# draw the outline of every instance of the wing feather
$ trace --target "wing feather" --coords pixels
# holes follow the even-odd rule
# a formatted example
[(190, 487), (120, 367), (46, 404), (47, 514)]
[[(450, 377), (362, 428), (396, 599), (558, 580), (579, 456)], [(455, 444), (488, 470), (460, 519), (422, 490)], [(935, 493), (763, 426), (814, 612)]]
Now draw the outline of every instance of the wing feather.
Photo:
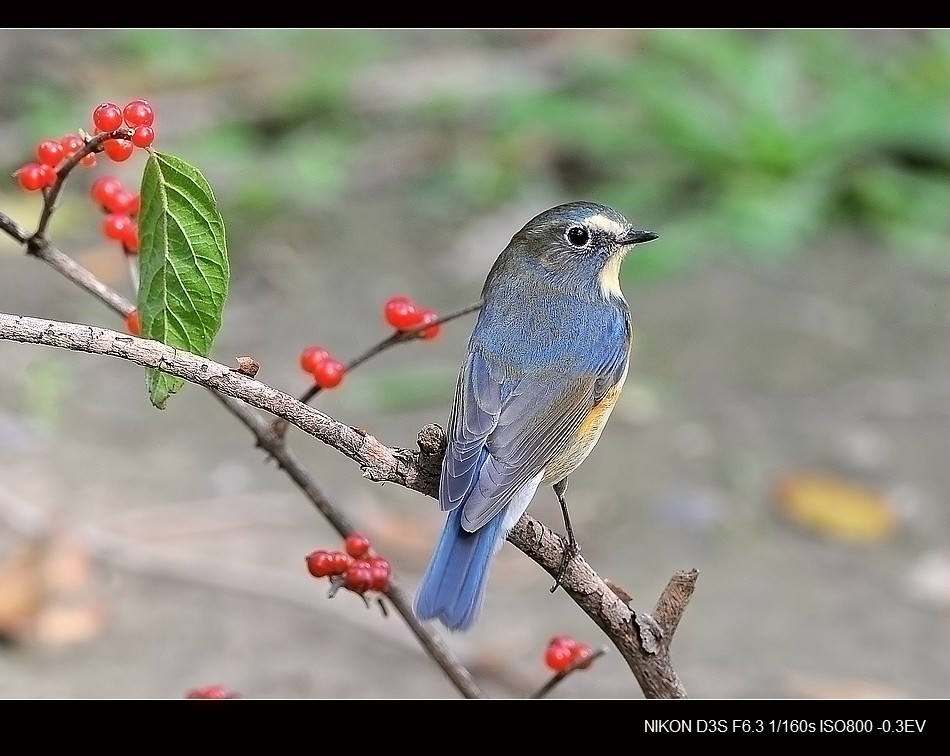
[(507, 365), (507, 370), (477, 349), (472, 351), (460, 371), (455, 401), (449, 421), (448, 445), (443, 465), (440, 499), (441, 509), (450, 510), (462, 505), (461, 526), (470, 533), (478, 530), (507, 505), (525, 483), (543, 473), (546, 466), (573, 445), (583, 422), (593, 408), (624, 375), (629, 347), (629, 339), (618, 339), (615, 331), (606, 328), (601, 337), (579, 350), (574, 364), (523, 366), (516, 371)]

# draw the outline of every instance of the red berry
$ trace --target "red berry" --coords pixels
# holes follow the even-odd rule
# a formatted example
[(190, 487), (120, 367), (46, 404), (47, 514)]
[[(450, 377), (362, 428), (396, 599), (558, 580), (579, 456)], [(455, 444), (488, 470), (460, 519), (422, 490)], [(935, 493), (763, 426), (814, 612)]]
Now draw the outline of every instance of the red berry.
[(384, 308), (384, 316), (387, 322), (397, 330), (408, 330), (421, 323), (418, 311), (412, 299), (404, 295), (395, 295), (386, 301)]
[(63, 146), (59, 141), (53, 140), (45, 140), (40, 142), (37, 148), (37, 156), (40, 163), (54, 167), (62, 160), (65, 155), (65, 150)]
[(329, 352), (323, 347), (319, 345), (309, 345), (302, 350), (299, 359), (299, 364), (304, 371), (312, 374), (318, 365), (330, 356)]
[(134, 308), (127, 313), (124, 317), (126, 329), (130, 334), (137, 336), (141, 335), (140, 317), (137, 308)]
[(547, 666), (551, 669), (558, 672), (564, 671), (570, 664), (572, 657), (572, 650), (570, 646), (563, 644), (553, 644), (549, 644), (545, 652), (544, 660)]
[(133, 215), (138, 212), (140, 203), (139, 193), (129, 191), (121, 187), (115, 194), (111, 196), (105, 206), (108, 211)]
[(112, 131), (122, 126), (123, 120), (123, 112), (116, 103), (106, 102), (97, 106), (94, 110), (92, 116), (92, 121), (94, 125), (99, 131), (104, 132)]
[(52, 167), (47, 165), (42, 165), (42, 171), (46, 187), (47, 186), (51, 186), (55, 183), (57, 178), (57, 174), (56, 170)]
[(593, 650), (588, 644), (578, 642), (571, 651), (571, 665), (576, 666), (577, 669), (585, 669), (589, 668), (593, 661)]
[(129, 158), (135, 148), (131, 141), (124, 139), (108, 139), (102, 145), (105, 153), (115, 162), (121, 162)]
[(140, 148), (146, 148), (150, 146), (154, 140), (155, 136), (154, 130), (149, 126), (137, 126), (134, 130), (130, 139), (133, 145)]
[(53, 171), (53, 176), (55, 181), (55, 172), (50, 166), (35, 162), (29, 162), (20, 167), (15, 173), (21, 188), (27, 191), (34, 191), (48, 185), (48, 171)]
[(124, 191), (121, 182), (118, 178), (111, 176), (102, 176), (95, 179), (90, 186), (90, 195), (95, 202), (112, 212), (127, 212), (127, 210), (119, 209), (112, 204), (112, 200), (119, 192)]
[(368, 590), (372, 581), (372, 573), (370, 564), (364, 560), (355, 560), (347, 569), (344, 575), (344, 583), (345, 587), (354, 592), (361, 594)]
[[(424, 308), (418, 311), (420, 320), (419, 325), (436, 321), (439, 317), (436, 311), (430, 308)], [(441, 329), (441, 324), (436, 324), (424, 329), (419, 332), (419, 336), (424, 339), (433, 339), (438, 335)]]
[(330, 552), (324, 549), (316, 549), (306, 556), (306, 563), (308, 571), (315, 577), (319, 578), (334, 574), (334, 560)]
[(332, 551), (330, 554), (332, 562), (332, 570), (331, 574), (336, 575), (341, 575), (345, 573), (354, 560), (347, 553), (340, 551)]
[(151, 126), (154, 120), (154, 112), (152, 107), (148, 101), (143, 99), (135, 99), (128, 102), (123, 109), (123, 116), (126, 124), (133, 128), (140, 126)]
[(389, 588), (391, 573), (391, 566), (387, 560), (380, 558), (370, 560), (370, 571), (371, 577), (369, 589), (382, 592)]
[(186, 694), (186, 699), (234, 699), (239, 697), (238, 694), (219, 684), (212, 684), (191, 689)]
[(545, 652), (545, 662), (553, 671), (564, 671), (571, 664), (574, 659), (575, 650), (579, 644), (575, 639), (568, 635), (557, 635), (552, 637), (549, 642)]
[(64, 149), (64, 157), (69, 158), (83, 148), (85, 144), (83, 139), (79, 136), (75, 134), (70, 133), (65, 135), (59, 140)]
[(82, 157), (80, 161), (80, 165), (87, 167), (94, 167), (96, 164), (96, 157), (95, 153), (88, 153)]
[(332, 357), (328, 357), (316, 365), (312, 373), (315, 382), (322, 388), (333, 388), (340, 384), (346, 372), (346, 368), (343, 363)]
[(133, 220), (130, 224), (125, 227), (123, 234), (120, 240), (122, 243), (127, 254), (137, 254), (139, 247), (139, 239), (137, 223)]
[(130, 216), (118, 213), (109, 213), (103, 218), (102, 229), (106, 237), (119, 241), (123, 240), (129, 226), (134, 224)]
[(348, 554), (355, 558), (360, 558), (365, 556), (369, 550), (371, 544), (369, 538), (362, 534), (354, 532), (346, 536), (345, 541), (345, 549)]

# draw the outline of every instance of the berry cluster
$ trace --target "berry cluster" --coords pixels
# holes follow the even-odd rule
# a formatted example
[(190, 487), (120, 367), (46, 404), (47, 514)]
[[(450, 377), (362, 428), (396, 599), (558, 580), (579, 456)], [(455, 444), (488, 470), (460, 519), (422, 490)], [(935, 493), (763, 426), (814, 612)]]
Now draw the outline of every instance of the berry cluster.
[[(385, 302), (383, 312), (386, 322), (398, 331), (409, 331), (438, 320), (438, 314), (433, 308), (419, 308), (410, 297), (403, 295), (394, 295)], [(437, 324), (424, 329), (419, 332), (419, 336), (424, 339), (434, 339), (442, 327)]]
[(185, 697), (187, 699), (233, 699), (240, 698), (240, 695), (220, 684), (210, 684), (187, 690)]
[(103, 143), (103, 150), (113, 161), (120, 162), (126, 160), (132, 153), (135, 147), (148, 148), (154, 140), (155, 133), (152, 127), (154, 120), (154, 112), (150, 104), (145, 99), (135, 99), (128, 102), (123, 108), (112, 102), (101, 103), (93, 111), (92, 120), (97, 133), (112, 132), (124, 126), (132, 130), (130, 139), (114, 138)]
[[(90, 196), (100, 207), (105, 214), (101, 226), (103, 234), (109, 239), (119, 241), (126, 256), (138, 254), (139, 244), (138, 224), (136, 219), (140, 206), (140, 194), (124, 187), (119, 179), (112, 176), (102, 176), (95, 179), (90, 186)], [(133, 309), (124, 315), (126, 330), (133, 335), (137, 336), (141, 335), (141, 327), (138, 309)]]
[(336, 387), (343, 379), (346, 372), (346, 366), (331, 355), (329, 351), (320, 345), (309, 345), (301, 351), (299, 362), (302, 369), (311, 375), (318, 386), (325, 389)]
[[(155, 137), (153, 128), (154, 112), (151, 105), (145, 99), (133, 99), (122, 108), (111, 102), (102, 103), (93, 110), (92, 119), (96, 134), (112, 132), (124, 127), (132, 131), (128, 139), (117, 137), (105, 140), (101, 148), (112, 161), (120, 162), (129, 158), (135, 147), (145, 148), (151, 145)], [(14, 172), (22, 189), (30, 192), (53, 186), (58, 178), (63, 162), (72, 157), (84, 147), (87, 140), (79, 134), (69, 133), (58, 139), (45, 139), (38, 144), (36, 151), (36, 160), (28, 162)], [(91, 152), (81, 159), (80, 164), (87, 167), (96, 165), (96, 155)]]
[(107, 238), (121, 242), (124, 250), (128, 254), (137, 253), (139, 244), (137, 223), (135, 219), (140, 207), (140, 194), (125, 188), (119, 179), (112, 176), (103, 176), (94, 180), (90, 187), (90, 195), (105, 213), (102, 223), (102, 231)]
[(555, 672), (564, 672), (574, 669), (587, 669), (593, 661), (593, 650), (588, 644), (578, 641), (567, 635), (559, 635), (551, 638), (545, 651), (544, 658), (545, 664)]
[(335, 589), (342, 587), (361, 595), (368, 591), (377, 591), (382, 592), (388, 589), (391, 576), (391, 567), (387, 559), (372, 553), (370, 541), (365, 535), (353, 532), (344, 539), (344, 551), (315, 550), (306, 556), (306, 566), (311, 575), (318, 578), (329, 577)]
[[(14, 172), (21, 187), (26, 191), (34, 191), (52, 186), (58, 178), (58, 169), (64, 161), (76, 154), (85, 144), (84, 138), (76, 134), (68, 133), (58, 140), (54, 139), (45, 139), (38, 144), (36, 151), (36, 160), (26, 163)], [(95, 154), (91, 153), (82, 158), (80, 164), (87, 167), (95, 166), (96, 161)]]

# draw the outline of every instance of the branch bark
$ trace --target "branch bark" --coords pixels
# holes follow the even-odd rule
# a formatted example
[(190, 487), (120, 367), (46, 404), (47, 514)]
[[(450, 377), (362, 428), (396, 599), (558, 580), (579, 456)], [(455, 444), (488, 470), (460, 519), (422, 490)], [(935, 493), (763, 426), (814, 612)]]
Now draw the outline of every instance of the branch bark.
[[(163, 371), (212, 390), (254, 432), (259, 444), (273, 454), (306, 493), (310, 476), (298, 477), (298, 467), (280, 438), (272, 435), (271, 426), (255, 415), (260, 424), (239, 412), (246, 405), (275, 415), (345, 454), (359, 465), (364, 477), (377, 482), (393, 482), (432, 497), (437, 496), (439, 469), (445, 441), (440, 427), (428, 424), (419, 434), (419, 451), (386, 446), (371, 435), (341, 423), (290, 396), (240, 372), (240, 367), (229, 367), (209, 359), (156, 342), (97, 327), (0, 313), (0, 339), (56, 347), (117, 358)], [(635, 612), (627, 603), (624, 592), (602, 580), (581, 555), (571, 561), (562, 582), (564, 589), (609, 637), (628, 664), (647, 698), (685, 698), (686, 692), (669, 660), (669, 645), (695, 584), (695, 573), (678, 573), (670, 582), (653, 611), (657, 618)], [(564, 545), (561, 537), (530, 516), (524, 515), (507, 539), (554, 577), (561, 564)], [(408, 602), (397, 592), (394, 604), (407, 621), (414, 621)], [(430, 651), (440, 645), (424, 630), (420, 638)], [(477, 688), (470, 687), (467, 694), (478, 695)], [(338, 527), (349, 527), (343, 520)]]

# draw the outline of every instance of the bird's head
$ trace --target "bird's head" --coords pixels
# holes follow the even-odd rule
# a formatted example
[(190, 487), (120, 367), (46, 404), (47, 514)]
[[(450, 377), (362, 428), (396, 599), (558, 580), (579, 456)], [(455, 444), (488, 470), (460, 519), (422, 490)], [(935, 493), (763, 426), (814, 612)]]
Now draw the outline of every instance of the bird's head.
[(572, 202), (553, 207), (537, 215), (515, 234), (499, 261), (509, 274), (518, 275), (520, 269), (541, 268), (552, 280), (562, 282), (565, 287), (597, 292), (606, 297), (622, 297), (619, 284), (620, 265), (627, 252), (636, 244), (650, 241), (659, 237), (655, 232), (635, 228), (625, 217), (612, 208), (592, 202)]

